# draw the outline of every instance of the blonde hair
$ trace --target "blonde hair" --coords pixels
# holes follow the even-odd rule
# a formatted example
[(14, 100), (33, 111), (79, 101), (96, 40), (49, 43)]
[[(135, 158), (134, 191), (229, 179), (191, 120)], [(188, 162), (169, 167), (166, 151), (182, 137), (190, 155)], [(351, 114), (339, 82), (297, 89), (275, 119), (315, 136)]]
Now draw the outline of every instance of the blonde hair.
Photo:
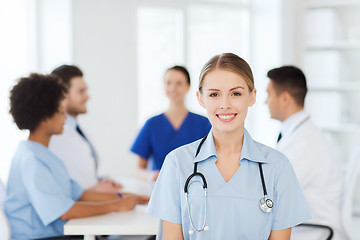
[(254, 82), (252, 71), (250, 67), (247, 62), (238, 56), (232, 53), (222, 53), (221, 55), (217, 55), (211, 58), (204, 66), (201, 71), (199, 79), (199, 86), (198, 88), (200, 93), (202, 93), (202, 87), (204, 79), (208, 73), (217, 69), (220, 69), (229, 71), (239, 75), (244, 79), (251, 93), (255, 89)]

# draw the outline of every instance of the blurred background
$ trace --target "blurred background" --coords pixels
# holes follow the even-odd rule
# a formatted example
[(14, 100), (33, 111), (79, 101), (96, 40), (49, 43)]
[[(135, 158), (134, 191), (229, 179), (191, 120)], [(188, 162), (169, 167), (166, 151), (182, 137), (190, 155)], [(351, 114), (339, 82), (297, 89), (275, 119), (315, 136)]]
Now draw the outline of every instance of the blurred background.
[[(266, 102), (267, 70), (286, 64), (292, 64), (302, 68), (307, 76), (309, 91), (305, 108), (311, 115), (313, 119), (324, 131), (332, 147), (333, 153), (345, 166), (352, 153), (360, 144), (360, 0), (141, 0), (0, 0), (0, 147), (0, 175), (6, 183), (11, 159), (19, 140), (26, 139), (28, 133), (18, 131), (9, 114), (9, 91), (17, 78), (33, 72), (48, 73), (61, 64), (76, 64), (83, 70), (89, 90), (88, 114), (79, 117), (81, 124), (91, 135), (101, 160), (100, 172), (111, 177), (132, 176), (137, 162), (136, 157), (128, 151), (134, 139), (146, 119), (165, 110), (168, 102), (163, 90), (163, 76), (165, 69), (175, 64), (185, 65), (189, 69), (192, 79), (192, 88), (187, 97), (187, 105), (190, 110), (200, 114), (206, 114), (197, 103), (195, 94), (200, 69), (211, 56), (225, 52), (233, 52), (247, 60), (253, 70), (258, 93), (256, 105), (250, 111), (245, 125), (255, 139), (270, 146), (275, 146), (280, 124), (270, 118)], [(360, 185), (358, 181), (354, 204), (360, 210)]]

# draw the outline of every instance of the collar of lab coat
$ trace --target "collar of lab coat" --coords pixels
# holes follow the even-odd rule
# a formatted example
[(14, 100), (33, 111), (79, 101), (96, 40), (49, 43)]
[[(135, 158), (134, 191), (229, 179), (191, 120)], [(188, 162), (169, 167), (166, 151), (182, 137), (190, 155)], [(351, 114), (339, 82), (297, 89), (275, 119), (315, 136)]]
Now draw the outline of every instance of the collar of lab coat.
[[(242, 149), (240, 159), (240, 161), (245, 160), (243, 159), (255, 162), (267, 163), (268, 161), (258, 148), (255, 142), (247, 131), (248, 130), (244, 129), (244, 136)], [(199, 162), (207, 160), (214, 156), (217, 158), (217, 153), (215, 148), (212, 129), (211, 129), (206, 139), (201, 147), (201, 149), (198, 155), (194, 158), (194, 162)], [(196, 148), (196, 150), (198, 146), (197, 144)], [(199, 143), (200, 145), (200, 140)]]
[(66, 125), (74, 129), (76, 129), (77, 123), (76, 119), (68, 114), (66, 114), (67, 116), (65, 123), (65, 125)]
[(284, 138), (288, 136), (297, 128), (299, 124), (307, 118), (310, 116), (303, 110), (300, 111), (292, 115), (284, 121), (282, 126), (281, 129), (281, 133), (283, 138)]

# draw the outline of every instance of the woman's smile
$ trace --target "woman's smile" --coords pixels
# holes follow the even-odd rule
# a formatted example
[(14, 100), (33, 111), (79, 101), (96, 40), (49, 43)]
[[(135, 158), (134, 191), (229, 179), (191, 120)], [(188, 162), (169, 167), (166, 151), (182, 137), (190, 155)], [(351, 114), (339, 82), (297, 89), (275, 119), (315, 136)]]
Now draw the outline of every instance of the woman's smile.
[(225, 122), (229, 122), (233, 120), (234, 120), (234, 118), (238, 115), (235, 113), (218, 113), (220, 114), (216, 114), (217, 117), (220, 121)]

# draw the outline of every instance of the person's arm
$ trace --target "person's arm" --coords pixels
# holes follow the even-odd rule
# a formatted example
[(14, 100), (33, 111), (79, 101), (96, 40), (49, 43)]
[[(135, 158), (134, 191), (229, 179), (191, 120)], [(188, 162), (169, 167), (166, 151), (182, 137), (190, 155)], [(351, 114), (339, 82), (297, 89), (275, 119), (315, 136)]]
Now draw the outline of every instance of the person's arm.
[(65, 221), (70, 219), (84, 217), (92, 216), (96, 215), (103, 214), (115, 211), (121, 212), (122, 211), (127, 211), (132, 209), (136, 206), (136, 201), (135, 197), (131, 196), (124, 196), (123, 198), (119, 198), (114, 200), (103, 202), (86, 202), (78, 201), (64, 214), (59, 218)]
[(173, 223), (162, 220), (163, 232), (163, 239), (166, 240), (182, 240), (184, 239), (182, 231), (182, 225), (180, 224)]
[(116, 193), (105, 193), (91, 190), (85, 190), (78, 200), (79, 201), (98, 202), (106, 201), (115, 200), (120, 198), (118, 194)]
[(90, 190), (106, 193), (116, 193), (120, 191), (123, 187), (122, 185), (113, 180), (108, 178), (103, 178), (105, 179), (100, 179), (96, 185), (90, 188)]
[(273, 230), (270, 232), (270, 236), (269, 236), (268, 240), (290, 240), (291, 230), (291, 228), (286, 228), (288, 229), (278, 230)]
[(156, 181), (157, 177), (158, 177), (159, 171), (155, 171), (147, 170), (147, 168), (148, 160), (140, 156), (139, 155), (138, 162), (138, 167), (135, 174), (139, 179), (141, 179), (149, 181)]
[(139, 157), (138, 166), (140, 169), (146, 169), (147, 167), (148, 161), (149, 160), (142, 157)]
[[(100, 202), (116, 200), (120, 198), (119, 194), (117, 193), (106, 193), (98, 192), (90, 190), (85, 190), (87, 191), (84, 191), (80, 198), (79, 197), (78, 201), (95, 202)], [(135, 199), (135, 203), (138, 204), (146, 204), (149, 200), (149, 196), (133, 194), (131, 193), (122, 193), (120, 194), (124, 197), (131, 197)]]

